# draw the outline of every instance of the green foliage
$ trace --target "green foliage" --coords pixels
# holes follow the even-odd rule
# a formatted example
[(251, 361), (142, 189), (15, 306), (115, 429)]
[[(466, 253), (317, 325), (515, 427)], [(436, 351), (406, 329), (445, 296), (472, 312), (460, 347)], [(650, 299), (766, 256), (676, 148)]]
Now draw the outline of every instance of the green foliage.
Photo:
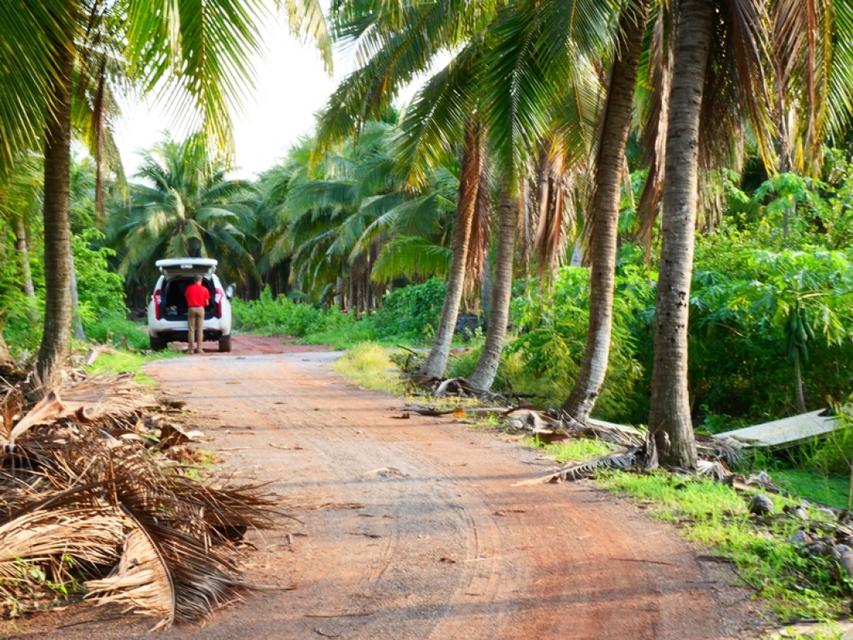
[(323, 343), (342, 348), (364, 341), (374, 340), (419, 342), (430, 335), (439, 318), (444, 295), (445, 285), (441, 280), (433, 279), (420, 285), (413, 285), (396, 290), (385, 297), (382, 307), (374, 314), (357, 319), (353, 314), (346, 314), (335, 308), (327, 309), (301, 302), (296, 302), (285, 296), (273, 297), (268, 288), (264, 289), (258, 299), (249, 301), (236, 299), (232, 301), (235, 327), (240, 330), (299, 338), (312, 343)]
[(370, 389), (392, 393), (401, 393), (403, 388), (399, 372), (386, 349), (373, 342), (363, 342), (352, 347), (339, 359), (334, 363), (334, 369), (360, 386)]
[(446, 287), (445, 282), (436, 277), (418, 285), (412, 285), (394, 290), (383, 299), (383, 305), (372, 319), (377, 335), (381, 337), (397, 336), (419, 341), (429, 338), (437, 328), (445, 295)]
[[(561, 404), (568, 392), (570, 381), (576, 377), (583, 357), (588, 323), (588, 270), (577, 267), (563, 267), (557, 276), (551, 290), (529, 297), (521, 296), (513, 301), (513, 324), (518, 327), (519, 334), (508, 346), (505, 360), (517, 357), (519, 379), (512, 380), (514, 389), (540, 394), (551, 404)], [(613, 330), (608, 376), (596, 408), (597, 414), (609, 419), (624, 419), (642, 415), (645, 404), (643, 382), (644, 370), (637, 356), (639, 342), (648, 334), (647, 311), (653, 300), (651, 284), (653, 275), (640, 268), (628, 266), (617, 275)]]
[(234, 324), (240, 330), (266, 334), (276, 334), (302, 338), (311, 333), (325, 330), (334, 313), (306, 304), (294, 302), (285, 296), (273, 297), (269, 288), (265, 288), (258, 299), (249, 301), (234, 299), (232, 305)]
[[(732, 560), (743, 578), (771, 602), (778, 614), (785, 618), (831, 619), (846, 611), (853, 591), (853, 581), (845, 577), (834, 560), (810, 554), (788, 541), (798, 528), (797, 523), (788, 519), (771, 521), (767, 524), (760, 524), (750, 517), (745, 500), (731, 487), (717, 482), (663, 473), (638, 474), (622, 473), (606, 473), (599, 478), (605, 488), (650, 502), (657, 517), (677, 524), (689, 539), (707, 546), (717, 553)], [(775, 509), (779, 512), (784, 505), (794, 503), (776, 496)], [(813, 512), (810, 517), (819, 521), (820, 513)]]
[(741, 230), (748, 230), (763, 247), (776, 249), (798, 247), (808, 244), (819, 244), (826, 248), (843, 249), (853, 243), (853, 223), (850, 216), (853, 211), (853, 166), (841, 154), (830, 151), (827, 156), (826, 181), (817, 180), (791, 173), (783, 173), (772, 177), (761, 184), (749, 195), (742, 191), (729, 180), (725, 181), (729, 220)]
[(149, 340), (146, 328), (141, 324), (128, 319), (123, 315), (110, 315), (92, 320), (84, 327), (87, 339), (104, 344), (111, 344), (117, 347), (139, 351), (149, 349)]
[(546, 444), (537, 437), (527, 438), (525, 445), (542, 449), (549, 455), (553, 456), (558, 463), (570, 462), (581, 462), (595, 459), (613, 452), (614, 448), (604, 441), (590, 438), (575, 438), (563, 441)]
[[(797, 410), (794, 391), (796, 359), (801, 364), (807, 403), (811, 406), (826, 406), (827, 398), (843, 398), (850, 380), (844, 364), (853, 358), (853, 251), (819, 249), (770, 251), (765, 249), (747, 232), (725, 229), (702, 240), (697, 247), (691, 307), (690, 344), (690, 370), (692, 389), (697, 404), (706, 413), (753, 419), (790, 414)], [(726, 427), (726, 420), (717, 421), (718, 427)], [(651, 362), (650, 350), (646, 361)]]
[(78, 310), (85, 327), (104, 317), (124, 317), (127, 312), (124, 300), (124, 282), (121, 276), (110, 269), (110, 260), (115, 255), (112, 249), (98, 245), (103, 241), (103, 234), (93, 229), (88, 229), (82, 233), (73, 237), (72, 244), (77, 282), (79, 302)]

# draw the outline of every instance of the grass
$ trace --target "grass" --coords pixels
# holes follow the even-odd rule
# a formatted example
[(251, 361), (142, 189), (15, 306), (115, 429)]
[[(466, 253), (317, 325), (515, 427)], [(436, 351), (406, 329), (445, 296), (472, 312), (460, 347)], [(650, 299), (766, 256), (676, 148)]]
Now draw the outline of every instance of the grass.
[(849, 483), (849, 477), (835, 476), (824, 476), (811, 471), (800, 469), (776, 469), (771, 472), (772, 479), (782, 488), (796, 495), (802, 496), (810, 500), (833, 507), (841, 509), (846, 508), (848, 499)]
[(583, 438), (573, 439), (547, 444), (536, 437), (532, 437), (525, 440), (526, 446), (543, 449), (545, 453), (555, 458), (557, 462), (581, 462), (591, 460), (609, 454), (614, 450), (612, 446), (605, 442), (597, 439)]
[(364, 388), (396, 394), (402, 393), (404, 389), (398, 370), (391, 359), (389, 351), (374, 342), (363, 342), (351, 348), (339, 359), (334, 364), (334, 370)]
[[(797, 523), (789, 519), (769, 519), (765, 522), (757, 522), (748, 512), (746, 500), (731, 487), (713, 481), (683, 477), (661, 472), (641, 474), (611, 472), (600, 474), (599, 482), (605, 489), (649, 503), (656, 518), (678, 525), (686, 538), (731, 561), (742, 579), (767, 601), (783, 620), (832, 620), (847, 611), (853, 590), (853, 580), (836, 581), (837, 568), (830, 559), (808, 556), (788, 540), (797, 530)], [(774, 507), (777, 513), (786, 505), (796, 501), (774, 495)], [(822, 514), (812, 510), (810, 516), (816, 520), (823, 518)]]
[(173, 357), (173, 353), (167, 351), (145, 355), (135, 352), (115, 350), (110, 350), (101, 354), (92, 365), (87, 365), (85, 368), (88, 373), (94, 375), (105, 375), (123, 373), (131, 373), (136, 381), (147, 386), (153, 386), (156, 381), (141, 370), (149, 362), (168, 357)]

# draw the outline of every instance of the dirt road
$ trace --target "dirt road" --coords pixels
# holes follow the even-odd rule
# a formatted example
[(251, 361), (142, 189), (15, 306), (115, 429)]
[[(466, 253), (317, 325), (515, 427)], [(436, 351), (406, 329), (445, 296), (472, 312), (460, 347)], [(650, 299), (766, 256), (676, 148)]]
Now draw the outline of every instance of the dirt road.
[[(219, 611), (204, 626), (178, 628), (162, 634), (163, 638), (441, 640), (558, 639), (747, 638), (745, 625), (750, 616), (746, 593), (727, 584), (731, 578), (718, 566), (696, 561), (696, 551), (634, 506), (595, 489), (591, 483), (560, 486), (513, 486), (543, 472), (536, 454), (498, 436), (444, 419), (397, 419), (402, 401), (354, 388), (329, 370), (334, 352), (267, 353), (246, 343), (229, 356), (205, 355), (162, 360), (148, 369), (169, 393), (186, 399), (225, 465), (240, 478), (270, 482), (302, 524), (290, 523), (253, 539), (259, 550), (248, 557), (247, 580), (291, 589), (251, 593), (243, 603)], [(144, 621), (103, 621), (105, 611), (85, 610), (39, 616), (23, 627), (17, 637), (74, 639), (148, 637)]]

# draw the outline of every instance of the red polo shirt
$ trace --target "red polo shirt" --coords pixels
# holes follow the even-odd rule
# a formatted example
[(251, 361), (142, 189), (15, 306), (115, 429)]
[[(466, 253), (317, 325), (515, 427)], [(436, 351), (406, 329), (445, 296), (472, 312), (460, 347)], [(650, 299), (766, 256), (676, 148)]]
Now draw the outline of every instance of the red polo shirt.
[(185, 290), (185, 299), (186, 297), (188, 307), (205, 307), (209, 304), (210, 296), (209, 290), (204, 285), (192, 283)]

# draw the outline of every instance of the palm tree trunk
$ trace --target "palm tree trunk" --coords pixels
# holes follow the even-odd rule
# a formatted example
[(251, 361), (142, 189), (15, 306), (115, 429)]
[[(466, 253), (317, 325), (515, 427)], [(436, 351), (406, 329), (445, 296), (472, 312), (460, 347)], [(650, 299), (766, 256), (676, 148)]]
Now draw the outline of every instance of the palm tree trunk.
[(95, 145), (95, 205), (96, 219), (101, 229), (105, 228), (106, 221), (105, 214), (104, 169), (104, 157), (105, 151), (104, 138), (106, 131), (106, 124), (104, 98), (106, 77), (105, 72), (106, 57), (105, 56), (100, 68), (98, 85), (95, 98), (94, 110), (95, 114), (95, 134), (96, 138)]
[(22, 215), (18, 215), (15, 219), (15, 235), (16, 247), (20, 264), (22, 285), (25, 295), (32, 300), (36, 298), (30, 262), (29, 246), (25, 221)]
[(451, 244), (452, 254), (441, 318), (431, 351), (421, 371), (425, 376), (441, 377), (445, 372), (462, 296), (464, 289), (468, 248), (476, 204), (482, 164), (482, 146), (480, 133), (478, 127), (469, 125), (466, 129), (462, 156), (458, 200)]
[(677, 24), (669, 119), (667, 131), (665, 176), (662, 200), (662, 243), (657, 290), (654, 344), (654, 360), (651, 385), (650, 429), (655, 435), (662, 460), (665, 464), (691, 469), (696, 467), (696, 450), (691, 418), (688, 385), (688, 317), (698, 191), (698, 159), (699, 127), (705, 77), (713, 28), (714, 3), (707, 0), (680, 0), (676, 9)]
[(500, 229), (498, 239), (495, 272), (491, 295), (491, 304), (488, 320), (486, 342), (475, 369), (468, 381), (478, 389), (488, 390), (494, 381), (499, 363), (507, 327), (511, 297), (515, 244), (519, 219), (518, 203), (510, 194), (505, 186), (500, 205), (499, 220)]
[(613, 64), (600, 137), (595, 178), (595, 188), (591, 212), (591, 259), (589, 279), (590, 294), (588, 331), (583, 363), (573, 389), (563, 407), (574, 419), (583, 422), (589, 417), (601, 390), (607, 371), (611, 338), (615, 269), (618, 233), (619, 209), (626, 146), (631, 120), (634, 85), (643, 41), (645, 10), (644, 3), (640, 11), (626, 9), (621, 18), (620, 25), (624, 40), (619, 47), (619, 53)]
[(43, 200), (45, 299), (44, 328), (37, 363), (37, 371), (43, 383), (48, 385), (53, 383), (62, 366), (68, 350), (72, 310), (71, 303), (71, 255), (69, 209), (71, 130), (71, 80), (73, 64), (73, 51), (60, 46), (57, 64), (57, 74), (53, 88), (55, 111), (47, 116), (44, 155), (44, 196)]

